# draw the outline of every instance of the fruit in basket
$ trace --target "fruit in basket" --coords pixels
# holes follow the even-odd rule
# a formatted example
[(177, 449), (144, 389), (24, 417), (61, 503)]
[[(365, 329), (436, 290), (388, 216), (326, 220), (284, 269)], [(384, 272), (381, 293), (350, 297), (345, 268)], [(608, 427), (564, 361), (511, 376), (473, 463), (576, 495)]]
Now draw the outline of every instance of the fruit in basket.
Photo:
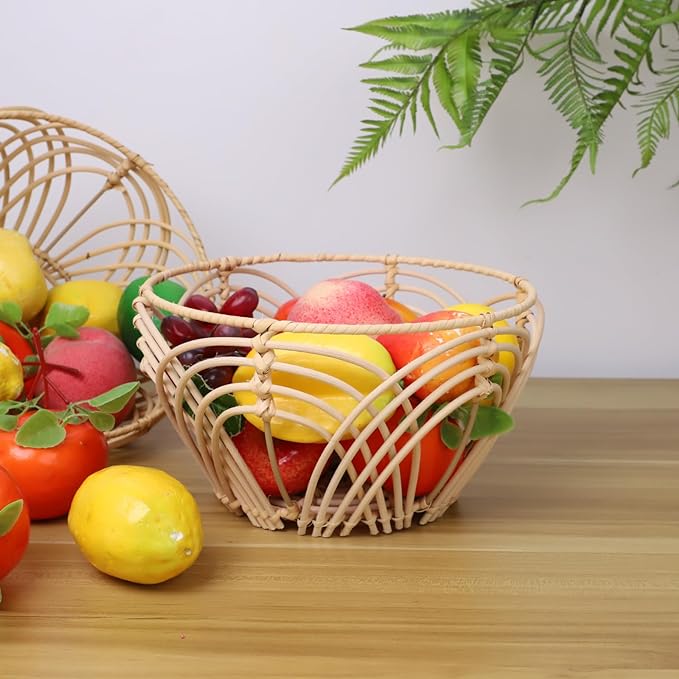
[(274, 318), (277, 320), (287, 320), (289, 315), (290, 311), (299, 298), (295, 297), (291, 298), (279, 306), (275, 313)]
[(89, 310), (89, 317), (83, 326), (102, 328), (114, 334), (119, 336), (119, 328), (117, 313), (122, 291), (118, 285), (104, 280), (87, 280), (83, 279), (68, 281), (50, 289), (44, 311), (45, 316), (55, 303), (83, 306)]
[(20, 361), (10, 349), (5, 344), (0, 344), (0, 401), (11, 400), (17, 399), (22, 393), (24, 386), (24, 371)]
[[(400, 334), (383, 334), (377, 340), (387, 349), (397, 369), (403, 368), (416, 359), (434, 350), (442, 344), (461, 338), (466, 334), (479, 330), (478, 325), (456, 329)], [(405, 383), (409, 385), (427, 374), (444, 361), (477, 347), (481, 344), (479, 339), (472, 339), (450, 348), (411, 370), (405, 377)], [(472, 357), (460, 360), (438, 374), (430, 376), (416, 391), (417, 396), (423, 399), (450, 380), (454, 379), (464, 371), (477, 366), (477, 357)], [(449, 401), (463, 394), (474, 386), (474, 376), (464, 379), (448, 389), (435, 400), (439, 402)], [(459, 318), (468, 315), (460, 311), (440, 310), (418, 317), (417, 322), (429, 322)]]
[[(420, 458), (414, 497), (418, 497), (431, 493), (445, 475), (456, 456), (473, 411), (471, 405), (464, 405), (446, 416), (420, 439)], [(511, 431), (514, 425), (513, 418), (506, 412), (497, 407), (480, 405), (478, 408), (470, 431), (469, 442), (492, 436), (497, 436)], [(413, 448), (398, 465), (401, 476), (401, 495), (406, 496), (413, 471)], [(371, 434), (366, 442), (372, 455), (378, 455), (386, 439), (378, 429)], [(385, 424), (389, 432), (394, 432), (407, 415), (402, 406)], [(444, 404), (436, 404), (418, 418), (416, 427), (424, 427), (431, 418)], [(414, 434), (407, 430), (397, 440), (394, 445), (395, 452), (401, 451), (408, 443)], [(361, 450), (351, 459), (357, 472), (362, 472), (367, 466)], [(389, 464), (391, 457), (388, 452), (377, 461), (377, 473), (383, 472)], [(459, 469), (469, 451), (468, 445), (459, 458), (451, 475)], [(394, 492), (393, 472), (385, 481), (384, 488), (390, 492)]]
[[(30, 533), (30, 520), (28, 510), (21, 491), (15, 481), (6, 470), (0, 467), (0, 581), (9, 574), (20, 562), (28, 545)], [(0, 592), (0, 602), (2, 597)]]
[[(334, 433), (359, 402), (355, 396), (342, 387), (342, 382), (358, 393), (361, 398), (378, 389), (387, 377), (395, 372), (394, 364), (385, 348), (372, 338), (365, 335), (350, 335), (284, 332), (275, 337), (275, 344), (288, 344), (290, 347), (274, 349), (276, 362), (311, 371), (313, 375), (300, 375), (278, 369), (275, 362), (270, 373), (274, 387), (272, 398), (279, 413), (289, 413), (306, 419), (330, 435)], [(274, 438), (301, 443), (325, 442), (326, 436), (310, 426), (291, 421), (277, 414), (271, 421), (271, 428)], [(254, 366), (244, 365), (238, 367), (233, 377), (233, 383), (253, 383), (256, 378)], [(257, 396), (254, 390), (235, 391), (234, 395), (239, 405), (253, 406), (257, 401)], [(377, 412), (393, 399), (393, 390), (387, 389), (376, 395), (370, 404)], [(360, 431), (371, 420), (369, 410), (362, 410), (354, 420), (353, 425)], [(261, 418), (251, 413), (246, 413), (245, 417), (261, 431), (264, 427)], [(276, 393), (277, 388), (296, 390), (291, 393)], [(364, 367), (353, 362), (352, 358), (367, 363), (370, 367)], [(346, 354), (347, 358), (331, 356), (332, 351)], [(304, 401), (304, 396), (314, 398), (315, 404)], [(247, 356), (254, 359), (255, 353), (253, 349)], [(323, 407), (333, 409), (333, 414), (326, 412)], [(339, 379), (340, 387), (331, 381)], [(352, 436), (348, 430), (344, 438)]]
[[(459, 422), (452, 419), (445, 419), (420, 440), (420, 458), (414, 497), (419, 497), (430, 493), (442, 478), (455, 458), (462, 431)], [(401, 477), (401, 490), (403, 497), (407, 494), (412, 472), (414, 448), (398, 465)], [(385, 439), (380, 431), (376, 430), (368, 439), (367, 444), (372, 454), (377, 454)], [(385, 423), (390, 433), (394, 431), (402, 421), (406, 414), (402, 407)], [(352, 460), (358, 474), (365, 469), (366, 462), (360, 449)], [(411, 440), (412, 434), (406, 430), (395, 443), (394, 448), (398, 452)], [(377, 473), (384, 471), (390, 460), (388, 452), (377, 463)], [(393, 474), (385, 480), (384, 488), (390, 492), (394, 492)], [(460, 455), (455, 472), (463, 461), (464, 456)], [(429, 413), (418, 424), (422, 427), (428, 418)]]
[[(305, 491), (317, 463), (325, 447), (325, 443), (296, 443), (274, 439), (274, 449), (284, 485), (289, 494), (299, 494)], [(240, 432), (231, 439), (262, 490), (267, 496), (280, 497), (280, 491), (277, 485), (268, 455), (264, 433), (247, 421)]]
[[(117, 314), (117, 320), (120, 331), (120, 336), (128, 350), (137, 360), (141, 360), (142, 352), (137, 346), (137, 342), (140, 337), (139, 331), (134, 327), (133, 320), (136, 315), (136, 311), (132, 306), (134, 301), (139, 295), (139, 289), (148, 280), (149, 276), (142, 276), (129, 283), (123, 292), (118, 305)], [(155, 284), (151, 290), (160, 298), (172, 303), (178, 303), (186, 292), (186, 288), (171, 279)], [(154, 316), (153, 321), (160, 330), (161, 321)], [(166, 312), (161, 311), (164, 316)]]
[[(56, 416), (48, 411), (26, 412), (18, 418), (19, 431), (0, 431), (0, 467), (4, 467), (12, 476), (21, 490), (32, 519), (37, 520), (58, 518), (66, 515), (76, 490), (87, 477), (105, 466), (108, 460), (108, 446), (105, 436), (88, 421), (77, 424), (64, 424), (65, 436), (62, 442), (50, 445), (53, 441), (48, 440)], [(21, 444), (27, 432), (35, 442), (34, 446)], [(34, 416), (39, 418), (37, 423), (29, 422)], [(27, 427), (20, 436), (23, 424)]]
[[(485, 305), (473, 303), (462, 303), (448, 308), (454, 311), (459, 311), (473, 316), (488, 313), (492, 313), (495, 311), (490, 307)], [(516, 360), (514, 355), (511, 351), (501, 350), (498, 354), (498, 362), (506, 367), (511, 375), (514, 369)], [(495, 341), (500, 344), (511, 344), (519, 347), (518, 336), (511, 334), (499, 334), (495, 337)], [(493, 328), (500, 328), (511, 327), (507, 320), (498, 320), (493, 323)]]
[[(44, 395), (40, 405), (46, 408), (57, 410), (65, 408), (68, 403), (93, 398), (119, 385), (135, 381), (137, 376), (133, 360), (122, 341), (108, 331), (98, 328), (85, 327), (80, 329), (78, 339), (56, 337), (46, 348), (44, 352), (45, 360), (52, 366), (49, 370), (49, 384), (45, 388), (45, 381), (42, 376), (38, 379), (37, 390)], [(134, 408), (133, 399), (115, 417), (117, 423), (122, 422)]]
[(220, 313), (228, 315), (244, 317), (252, 317), (259, 304), (259, 296), (257, 291), (253, 287), (246, 286), (235, 291), (225, 300), (220, 309)]
[(37, 316), (45, 304), (47, 297), (47, 286), (39, 264), (33, 253), (32, 247), (26, 237), (14, 230), (0, 228), (0, 302), (10, 301), (15, 302), (19, 305), (22, 311), (22, 319), (27, 322)]
[(148, 467), (125, 465), (115, 465), (97, 472), (86, 479), (74, 497), (68, 517), (68, 528), (83, 555), (96, 569), (113, 577), (141, 584), (155, 584), (169, 580), (185, 571), (196, 561), (203, 547), (203, 530), (200, 512), (194, 497), (180, 481), (161, 470)]
[(404, 304), (393, 298), (384, 298), (387, 305), (397, 312), (403, 322), (414, 322), (417, 318), (419, 314)]
[(316, 284), (300, 297), (288, 313), (288, 320), (301, 322), (343, 324), (382, 324), (401, 323), (401, 316), (391, 308), (377, 290), (365, 282), (351, 279), (329, 279)]

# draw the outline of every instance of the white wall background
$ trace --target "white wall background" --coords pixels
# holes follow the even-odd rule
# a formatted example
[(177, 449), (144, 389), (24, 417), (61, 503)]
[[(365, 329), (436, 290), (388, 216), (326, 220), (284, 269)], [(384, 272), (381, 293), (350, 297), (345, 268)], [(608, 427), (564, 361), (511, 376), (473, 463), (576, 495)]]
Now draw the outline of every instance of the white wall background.
[[(522, 201), (548, 193), (567, 167), (571, 138), (567, 127), (551, 109), (531, 68), (525, 69), (505, 92), (470, 151), (437, 151), (439, 143), (423, 122), (418, 134), (394, 140), (362, 171), (328, 191), (364, 116), (367, 99), (357, 64), (369, 58), (378, 41), (340, 29), (382, 16), (465, 6), (462, 0), (246, 0), (118, 0), (114, 3), (68, 0), (33, 4), (20, 0), (4, 0), (0, 17), (3, 27), (0, 105), (29, 105), (81, 120), (105, 131), (151, 160), (188, 207), (212, 256), (290, 251), (389, 252), (478, 262), (524, 275), (536, 284), (547, 309), (547, 328), (535, 374), (546, 376), (679, 377), (677, 291), (679, 232), (676, 213), (679, 191), (665, 188), (679, 177), (679, 164), (670, 141), (652, 168), (632, 181), (637, 158), (631, 117), (624, 115), (610, 125), (595, 178), (583, 169), (558, 201), (546, 205), (520, 209)], [(455, 142), (452, 126), (443, 124), (444, 142)]]

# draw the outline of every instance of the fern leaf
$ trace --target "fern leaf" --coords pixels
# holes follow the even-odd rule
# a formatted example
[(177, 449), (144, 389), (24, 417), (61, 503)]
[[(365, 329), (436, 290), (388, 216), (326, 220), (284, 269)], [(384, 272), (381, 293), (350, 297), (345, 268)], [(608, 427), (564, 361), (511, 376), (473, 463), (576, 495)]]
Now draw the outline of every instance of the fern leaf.
[(452, 86), (451, 95), (456, 108), (462, 119), (462, 131), (468, 128), (473, 110), (481, 69), (480, 36), (479, 31), (468, 31), (450, 43), (446, 50), (443, 62), (444, 62), (450, 75)]
[(598, 17), (599, 21), (595, 36), (598, 38), (610, 20), (613, 13), (624, 0), (595, 0), (590, 10), (584, 23), (585, 30), (589, 31), (595, 22)]
[[(398, 54), (385, 59), (374, 60), (361, 64), (365, 68), (399, 74), (395, 76), (365, 79), (375, 96), (368, 107), (378, 120), (364, 121), (362, 129), (333, 185), (356, 170), (375, 154), (398, 125), (401, 133), (409, 112), (415, 130), (418, 98), (436, 134), (438, 135), (430, 103), (430, 81), (432, 81), (442, 105), (459, 129), (463, 128), (462, 112), (467, 112), (469, 102), (474, 99), (480, 66), (479, 26), (497, 10), (482, 12), (465, 9), (430, 15), (415, 15), (378, 20), (353, 29), (383, 38), (398, 46), (409, 46), (412, 51), (419, 51), (434, 46), (439, 48), (432, 54)], [(445, 42), (439, 41), (445, 32)]]
[(377, 37), (388, 41), (393, 45), (416, 51), (433, 48), (439, 48), (449, 41), (451, 32), (459, 30), (464, 24), (463, 15), (448, 11), (434, 14), (422, 15), (413, 15), (402, 17), (392, 17), (372, 21), (349, 30)]
[(371, 69), (395, 72), (408, 75), (424, 73), (431, 61), (431, 55), (425, 55), (421, 56), (417, 55), (404, 54), (394, 56), (387, 59), (362, 63), (360, 67)]
[(440, 136), (439, 135), (435, 120), (432, 113), (430, 103), (430, 92), (429, 77), (427, 77), (422, 80), (420, 91), (420, 98), (422, 107), (437, 137)]
[(488, 68), (488, 77), (480, 83), (474, 106), (470, 108), (470, 117), (469, 124), (462, 134), (458, 144), (446, 148), (459, 148), (470, 145), (478, 132), (487, 115), (511, 76), (520, 68), (534, 20), (537, 16), (538, 7), (524, 9), (513, 15), (508, 23), (502, 17), (502, 22), (489, 28), (488, 47), (492, 56)]
[(577, 170), (585, 154), (589, 151), (590, 163), (594, 170), (597, 152), (601, 142), (603, 127), (624, 95), (632, 86), (645, 59), (657, 30), (651, 23), (669, 12), (671, 0), (625, 0), (619, 7), (612, 29), (617, 46), (613, 53), (619, 61), (608, 68), (608, 75), (597, 90), (598, 75), (590, 70), (591, 66), (587, 64), (596, 48), (583, 29), (574, 45), (574, 54), (583, 73), (589, 73), (588, 79), (580, 79), (580, 90), (577, 97), (588, 102), (585, 111), (572, 100), (575, 95), (568, 89), (567, 80), (556, 78), (552, 85), (552, 97), (578, 133), (568, 172), (548, 197), (529, 203), (549, 201), (558, 196)]
[(679, 121), (679, 64), (668, 68), (664, 71), (665, 79), (658, 83), (655, 89), (644, 96), (639, 106), (639, 121), (637, 131), (638, 141), (641, 154), (641, 165), (634, 171), (635, 176), (639, 171), (648, 167), (656, 154), (660, 141), (670, 137), (672, 116)]

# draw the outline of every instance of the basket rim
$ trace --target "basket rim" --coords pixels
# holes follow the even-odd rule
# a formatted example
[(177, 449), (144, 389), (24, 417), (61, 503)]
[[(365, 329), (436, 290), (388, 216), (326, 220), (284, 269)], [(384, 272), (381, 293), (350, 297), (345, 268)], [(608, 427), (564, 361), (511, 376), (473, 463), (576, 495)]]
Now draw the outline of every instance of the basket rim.
[[(259, 334), (287, 332), (298, 333), (340, 334), (400, 334), (449, 330), (475, 326), (492, 327), (495, 322), (516, 317), (532, 308), (538, 301), (537, 290), (526, 278), (488, 267), (469, 263), (421, 257), (315, 253), (299, 254), (278, 253), (273, 255), (253, 256), (235, 256), (196, 261), (185, 266), (170, 268), (152, 275), (141, 287), (133, 305), (139, 313), (141, 306), (152, 306), (190, 319), (251, 329)], [(374, 324), (344, 324), (314, 323), (275, 319), (270, 317), (252, 318), (197, 310), (165, 300), (154, 293), (152, 288), (158, 283), (183, 274), (214, 269), (223, 272), (232, 272), (243, 266), (262, 265), (283, 262), (296, 263), (333, 262), (337, 261), (378, 263), (393, 267), (399, 264), (456, 270), (479, 274), (503, 280), (525, 295), (523, 301), (499, 311), (459, 318), (433, 321)]]
[(147, 174), (170, 200), (179, 213), (192, 240), (198, 256), (204, 259), (207, 255), (202, 239), (186, 209), (169, 185), (155, 170), (153, 166), (140, 154), (132, 150), (111, 136), (94, 127), (71, 118), (47, 112), (41, 109), (27, 106), (12, 106), (10, 107), (0, 107), (0, 120), (44, 121), (69, 127), (94, 136), (115, 149), (129, 160), (135, 168)]

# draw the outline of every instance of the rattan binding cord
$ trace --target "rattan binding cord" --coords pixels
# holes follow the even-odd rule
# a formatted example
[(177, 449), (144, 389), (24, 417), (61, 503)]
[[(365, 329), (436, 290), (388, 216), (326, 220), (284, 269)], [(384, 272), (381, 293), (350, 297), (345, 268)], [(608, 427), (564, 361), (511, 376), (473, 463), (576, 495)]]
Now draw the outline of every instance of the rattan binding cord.
[[(232, 512), (245, 515), (254, 526), (272, 530), (282, 529), (287, 521), (296, 522), (299, 533), (325, 537), (350, 534), (358, 524), (365, 524), (372, 535), (408, 528), (417, 514), (422, 525), (438, 519), (455, 501), (493, 447), (495, 437), (469, 441), (479, 403), (486, 398), (511, 413), (533, 367), (543, 330), (543, 310), (531, 282), (508, 273), (470, 264), (412, 257), (343, 255), (277, 255), (273, 256), (229, 257), (174, 269), (157, 275), (143, 287), (135, 304), (144, 357), (141, 367), (155, 383), (161, 403), (176, 430), (204, 470), (218, 499)], [(294, 397), (323, 410), (339, 423), (333, 435), (312, 420), (276, 408), (276, 395), (285, 392), (273, 375), (278, 370), (339, 386), (330, 375), (277, 360), (277, 349), (310, 350), (308, 346), (278, 341), (279, 333), (322, 333), (379, 335), (454, 328), (470, 329), (462, 338), (443, 344), (415, 360), (391, 376), (362, 359), (319, 346), (316, 352), (353, 363), (378, 375), (381, 384), (369, 394), (357, 394), (346, 382), (339, 385), (357, 401), (354, 409), (346, 418), (309, 393), (296, 391)], [(484, 302), (495, 311), (477, 316), (428, 322), (378, 325), (313, 324), (273, 319), (276, 306), (298, 293), (284, 280), (269, 270), (280, 262), (314, 268), (315, 278), (323, 279), (326, 264), (363, 265), (363, 269), (346, 271), (332, 277), (379, 278), (378, 288), (387, 296), (411, 295), (436, 308), (464, 301), (464, 297), (444, 280), (451, 274), (494, 279), (504, 290)], [(327, 443), (303, 496), (288, 495), (276, 463), (271, 434), (271, 421), (275, 416), (313, 428)], [(198, 279), (194, 289), (213, 296), (217, 303), (247, 282), (263, 290), (259, 312), (253, 319), (203, 312), (161, 300), (150, 288), (155, 282), (191, 273)], [(415, 497), (421, 439), (446, 416), (467, 403), (472, 411), (455, 458), (435, 488), (424, 497)], [(281, 498), (266, 497), (223, 426), (228, 418), (248, 413), (263, 419), (269, 457)], [(171, 349), (154, 324), (152, 317), (162, 311), (192, 319), (254, 330), (253, 338), (198, 339)], [(226, 384), (203, 396), (192, 381), (195, 375), (214, 366), (253, 366), (251, 382)], [(217, 344), (228, 346), (238, 344), (251, 350), (248, 355), (207, 358), (186, 369), (177, 358), (181, 352)], [(456, 374), (423, 401), (410, 401), (415, 389), (439, 374), (470, 358), (474, 365)], [(453, 386), (471, 381), (472, 385), (418, 428), (417, 418)], [(241, 391), (255, 392), (255, 405), (236, 405), (216, 416), (211, 407), (216, 398)], [(405, 387), (400, 380), (413, 369), (459, 345), (469, 348), (428, 369), (415, 383)], [(406, 455), (412, 455), (412, 471), (407, 488), (402, 482), (399, 465)], [(365, 440), (378, 430), (385, 441), (378, 451), (369, 452)], [(499, 350), (513, 353), (515, 361), (512, 373), (496, 360)], [(392, 434), (384, 423), (400, 408), (407, 414)], [(362, 432), (353, 427), (356, 416), (367, 409), (373, 417)], [(389, 404), (377, 412), (372, 406), (377, 396), (387, 391), (394, 396)], [(396, 450), (394, 444), (406, 430), (412, 435), (408, 444)], [(516, 336), (518, 343), (497, 343), (498, 334)], [(359, 473), (351, 461), (360, 454), (367, 462)], [(498, 372), (503, 378), (501, 386), (489, 379)], [(337, 463), (333, 472), (324, 474), (328, 461)], [(384, 488), (387, 478), (393, 480), (393, 493)], [(381, 457), (389, 462), (380, 472), (377, 466)], [(495, 327), (499, 320), (509, 321), (509, 327)]]
[[(97, 129), (65, 117), (26, 107), (0, 108), (0, 227), (20, 231), (30, 240), (49, 286), (77, 278), (100, 278), (124, 286), (136, 277), (160, 272), (169, 267), (207, 259), (202, 242), (189, 215), (173, 191), (144, 158)], [(162, 416), (163, 412), (152, 384), (146, 380), (137, 397), (133, 416), (107, 434), (110, 446), (120, 446), (148, 431)]]

